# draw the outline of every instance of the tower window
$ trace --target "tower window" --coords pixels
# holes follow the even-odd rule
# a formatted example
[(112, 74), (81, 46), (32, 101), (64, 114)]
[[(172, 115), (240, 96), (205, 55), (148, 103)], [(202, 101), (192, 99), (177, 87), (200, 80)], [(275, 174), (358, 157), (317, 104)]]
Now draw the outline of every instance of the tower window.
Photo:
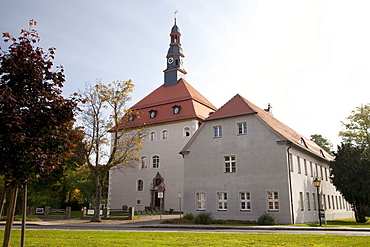
[(158, 155), (156, 155), (152, 157), (152, 167), (155, 168), (159, 168), (160, 160)]
[(143, 191), (144, 187), (144, 181), (140, 179), (137, 181), (137, 191)]
[(165, 140), (169, 138), (169, 131), (167, 130), (163, 130), (162, 133), (162, 139)]
[(190, 128), (189, 127), (185, 127), (184, 130), (184, 137), (189, 137), (191, 135)]
[(179, 64), (179, 60), (177, 58), (175, 61), (175, 65), (178, 66)]

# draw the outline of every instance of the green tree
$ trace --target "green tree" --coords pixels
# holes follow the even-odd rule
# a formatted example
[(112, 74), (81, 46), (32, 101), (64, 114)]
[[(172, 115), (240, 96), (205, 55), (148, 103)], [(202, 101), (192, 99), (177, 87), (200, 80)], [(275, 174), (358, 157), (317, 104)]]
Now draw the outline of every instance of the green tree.
[(345, 198), (353, 207), (355, 214), (356, 222), (361, 222), (363, 223), (367, 221), (365, 217), (367, 209), (370, 204), (370, 162), (369, 153), (363, 148), (354, 146), (349, 143), (342, 143), (335, 155), (335, 160), (330, 163), (332, 180), (337, 189), (342, 193)]
[(91, 171), (95, 185), (95, 209), (92, 222), (100, 222), (101, 218), (99, 212), (99, 208), (102, 201), (102, 188), (107, 185), (107, 178), (109, 170), (114, 167), (125, 167), (134, 165), (139, 159), (136, 155), (141, 149), (141, 143), (144, 136), (143, 128), (139, 128), (126, 131), (125, 126), (129, 121), (129, 117), (131, 113), (127, 107), (127, 103), (130, 99), (130, 94), (133, 90), (134, 85), (130, 81), (116, 81), (106, 85), (100, 82), (93, 86), (87, 84), (86, 89), (82, 94), (84, 103), (82, 115), (82, 119), (84, 127), (84, 144), (81, 149), (80, 156)]
[(319, 134), (314, 134), (310, 136), (310, 140), (314, 141), (317, 145), (318, 145), (324, 150), (328, 153), (331, 154), (333, 153), (332, 148), (333, 150), (333, 146), (331, 142), (327, 139), (321, 135)]
[(345, 143), (352, 143), (360, 147), (368, 149), (370, 148), (370, 104), (366, 104), (358, 107), (352, 111), (350, 116), (347, 118), (348, 122), (346, 123), (342, 122), (343, 127), (344, 125), (345, 130), (339, 132), (339, 134), (342, 138)]
[[(14, 217), (15, 203), (18, 191), (18, 187), (22, 184), (25, 191), (27, 181), (36, 179), (42, 174), (49, 173), (58, 167), (70, 153), (72, 146), (73, 135), (71, 131), (74, 119), (74, 115), (77, 104), (76, 99), (64, 99), (61, 89), (65, 80), (62, 67), (58, 67), (54, 71), (53, 64), (55, 53), (55, 48), (49, 48), (46, 52), (40, 47), (34, 45), (40, 41), (38, 33), (34, 28), (36, 21), (30, 20), (28, 30), (21, 30), (20, 38), (14, 38), (8, 33), (3, 33), (4, 41), (10, 43), (7, 51), (0, 48), (0, 151), (0, 174), (5, 176), (5, 179), (12, 187), (10, 196), (4, 240), (4, 246), (8, 246)], [(24, 244), (24, 234), (22, 234), (21, 246)], [(25, 203), (22, 211), (25, 218)]]

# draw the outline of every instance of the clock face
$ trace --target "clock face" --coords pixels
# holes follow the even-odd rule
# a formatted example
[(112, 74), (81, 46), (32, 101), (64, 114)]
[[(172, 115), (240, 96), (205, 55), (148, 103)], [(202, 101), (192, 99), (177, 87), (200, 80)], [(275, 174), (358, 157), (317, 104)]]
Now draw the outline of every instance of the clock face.
[(173, 56), (172, 58), (171, 56), (168, 60), (168, 63), (171, 64), (174, 62)]

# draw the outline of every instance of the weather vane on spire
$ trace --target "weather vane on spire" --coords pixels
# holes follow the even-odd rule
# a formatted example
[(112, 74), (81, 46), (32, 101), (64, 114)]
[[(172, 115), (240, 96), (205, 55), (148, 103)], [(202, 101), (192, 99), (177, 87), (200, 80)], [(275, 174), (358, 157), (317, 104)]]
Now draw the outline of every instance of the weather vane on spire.
[(178, 10), (175, 10), (174, 15), (175, 15), (174, 19), (176, 20), (176, 16), (178, 12)]

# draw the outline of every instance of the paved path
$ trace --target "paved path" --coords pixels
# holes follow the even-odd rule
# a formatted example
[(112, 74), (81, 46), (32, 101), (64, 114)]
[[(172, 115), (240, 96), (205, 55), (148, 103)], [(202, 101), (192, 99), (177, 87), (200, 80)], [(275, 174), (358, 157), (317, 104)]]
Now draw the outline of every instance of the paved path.
[[(27, 229), (31, 230), (42, 229), (79, 230), (127, 231), (167, 231), (200, 232), (220, 232), (255, 233), (281, 233), (304, 234), (327, 234), (350, 235), (355, 235), (370, 236), (370, 228), (329, 227), (312, 227), (290, 226), (236, 226), (214, 225), (184, 225), (160, 224), (163, 220), (179, 218), (179, 215), (163, 215), (161, 220), (159, 215), (153, 216), (142, 216), (133, 220), (104, 220), (99, 223), (91, 222), (87, 219), (54, 220), (47, 220), (40, 222), (27, 222)], [(20, 222), (15, 222), (13, 229), (20, 229)], [(0, 229), (5, 229), (5, 223), (3, 220), (0, 224)]]

